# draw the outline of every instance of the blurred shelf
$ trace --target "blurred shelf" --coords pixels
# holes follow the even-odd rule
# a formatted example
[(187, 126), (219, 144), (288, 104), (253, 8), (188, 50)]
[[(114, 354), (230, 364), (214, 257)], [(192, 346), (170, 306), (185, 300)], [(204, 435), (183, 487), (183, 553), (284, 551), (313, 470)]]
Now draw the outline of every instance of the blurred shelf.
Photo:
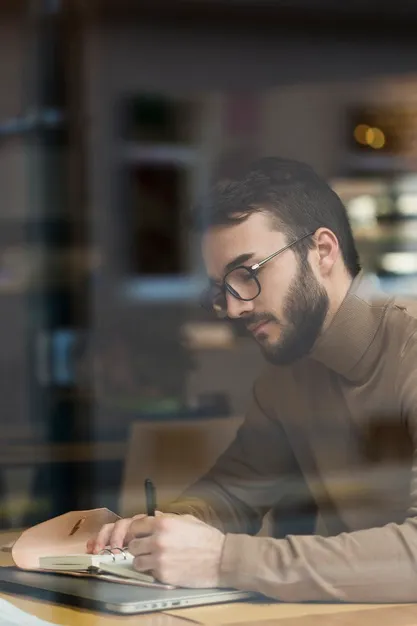
[(190, 276), (173, 275), (172, 276), (139, 277), (126, 280), (120, 290), (121, 295), (131, 301), (148, 302), (170, 302), (197, 301), (200, 294), (206, 285), (206, 280), (200, 277)]
[(377, 196), (385, 194), (387, 191), (387, 181), (382, 177), (372, 177), (367, 176), (366, 178), (350, 177), (346, 177), (334, 178), (329, 181), (331, 187), (337, 194), (347, 200), (353, 197), (365, 195)]
[(410, 243), (417, 242), (417, 234), (408, 233), (400, 234), (391, 234), (387, 233), (375, 234), (355, 234), (355, 239), (358, 244), (387, 244)]
[(153, 163), (158, 164), (162, 164), (167, 163), (171, 164), (176, 163), (186, 166), (194, 165), (197, 161), (199, 157), (199, 151), (195, 148), (187, 145), (169, 144), (148, 144), (140, 142), (124, 142), (120, 151), (122, 160), (127, 164), (138, 164), (145, 163), (148, 165)]
[(236, 342), (236, 336), (232, 326), (229, 322), (217, 320), (207, 322), (191, 321), (184, 322), (182, 329), (182, 335), (186, 348), (190, 350), (229, 350), (235, 348)]
[(53, 463), (72, 463), (106, 461), (124, 461), (127, 450), (127, 443), (124, 441), (116, 441), (110, 442), (106, 441), (104, 442), (65, 444), (44, 444), (34, 443), (20, 444), (0, 443), (0, 466), (31, 465), (41, 465)]
[(35, 435), (35, 427), (31, 424), (27, 422), (12, 424), (10, 422), (6, 423), (2, 423), (1, 422), (0, 435), (0, 447), (6, 443), (19, 440), (32, 439)]
[(344, 159), (343, 165), (345, 170), (351, 170), (365, 174), (369, 172), (374, 174), (379, 173), (383, 174), (396, 173), (398, 174), (415, 172), (416, 166), (416, 158), (413, 159), (402, 156), (398, 156), (383, 154), (378, 154), (376, 151), (375, 154), (364, 155), (350, 154)]
[(407, 240), (412, 241), (417, 241), (417, 222), (415, 218), (407, 219), (396, 220), (389, 222), (385, 219), (372, 226), (364, 226), (364, 227), (352, 225), (353, 230), (356, 241), (361, 242), (378, 242), (391, 241), (395, 242)]
[(417, 277), (402, 277), (398, 276), (394, 277), (381, 276), (377, 276), (376, 279), (379, 283), (383, 291), (392, 295), (403, 296), (412, 299), (417, 299)]

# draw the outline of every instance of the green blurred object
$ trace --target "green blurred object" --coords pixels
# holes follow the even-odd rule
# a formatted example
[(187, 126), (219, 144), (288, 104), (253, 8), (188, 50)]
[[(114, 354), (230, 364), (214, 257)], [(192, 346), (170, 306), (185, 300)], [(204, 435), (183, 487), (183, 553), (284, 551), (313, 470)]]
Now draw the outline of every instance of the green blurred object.
[(106, 403), (109, 408), (120, 409), (133, 412), (140, 412), (150, 414), (175, 413), (183, 409), (183, 405), (180, 399), (174, 398), (164, 398), (152, 400), (146, 399), (139, 397), (120, 397), (118, 398), (108, 398)]

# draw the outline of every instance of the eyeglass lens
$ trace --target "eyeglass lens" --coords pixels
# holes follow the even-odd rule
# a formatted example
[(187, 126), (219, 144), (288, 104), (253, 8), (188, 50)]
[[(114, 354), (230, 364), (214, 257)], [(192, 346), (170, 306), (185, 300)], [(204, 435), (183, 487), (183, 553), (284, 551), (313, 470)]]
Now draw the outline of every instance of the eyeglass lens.
[(250, 269), (243, 267), (238, 267), (230, 272), (226, 277), (225, 283), (228, 285), (233, 295), (243, 300), (251, 300), (255, 298), (259, 295), (259, 284)]
[[(260, 289), (258, 282), (250, 270), (243, 267), (240, 267), (233, 270), (226, 276), (225, 283), (225, 288), (235, 297), (241, 300), (250, 300), (254, 299), (259, 295)], [(208, 297), (208, 301), (209, 307), (218, 315), (224, 315), (227, 309), (227, 305), (226, 296), (224, 290), (217, 287), (210, 290)]]

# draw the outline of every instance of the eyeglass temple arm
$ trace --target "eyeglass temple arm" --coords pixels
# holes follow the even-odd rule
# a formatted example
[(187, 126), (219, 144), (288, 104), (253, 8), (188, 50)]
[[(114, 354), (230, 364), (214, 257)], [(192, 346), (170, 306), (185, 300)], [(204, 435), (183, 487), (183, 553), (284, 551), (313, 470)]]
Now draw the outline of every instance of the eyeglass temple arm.
[(313, 232), (308, 233), (297, 239), (291, 242), (284, 247), (268, 256), (268, 257), (257, 263), (250, 267), (253, 271), (258, 269), (270, 260), (281, 253), (285, 251), (306, 238), (314, 234), (315, 232), (316, 231), (311, 231)]

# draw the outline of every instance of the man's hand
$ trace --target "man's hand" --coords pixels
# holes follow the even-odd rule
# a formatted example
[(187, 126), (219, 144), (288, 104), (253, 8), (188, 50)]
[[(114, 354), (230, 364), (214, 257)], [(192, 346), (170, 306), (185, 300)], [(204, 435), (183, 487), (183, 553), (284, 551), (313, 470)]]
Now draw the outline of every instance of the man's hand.
[(86, 547), (88, 553), (97, 554), (108, 546), (112, 548), (122, 548), (128, 545), (129, 541), (135, 537), (130, 531), (130, 526), (134, 521), (146, 518), (145, 514), (140, 514), (133, 517), (121, 519), (114, 523), (110, 523), (103, 526), (96, 537), (89, 540)]
[(154, 517), (137, 516), (131, 523), (128, 534), (134, 536), (128, 546), (130, 552), (135, 556), (134, 563), (134, 568), (139, 571), (151, 571), (155, 578), (164, 583), (179, 586), (198, 588), (218, 587), (220, 561), (225, 537), (221, 531), (210, 526), (190, 515), (176, 516), (159, 515)]

